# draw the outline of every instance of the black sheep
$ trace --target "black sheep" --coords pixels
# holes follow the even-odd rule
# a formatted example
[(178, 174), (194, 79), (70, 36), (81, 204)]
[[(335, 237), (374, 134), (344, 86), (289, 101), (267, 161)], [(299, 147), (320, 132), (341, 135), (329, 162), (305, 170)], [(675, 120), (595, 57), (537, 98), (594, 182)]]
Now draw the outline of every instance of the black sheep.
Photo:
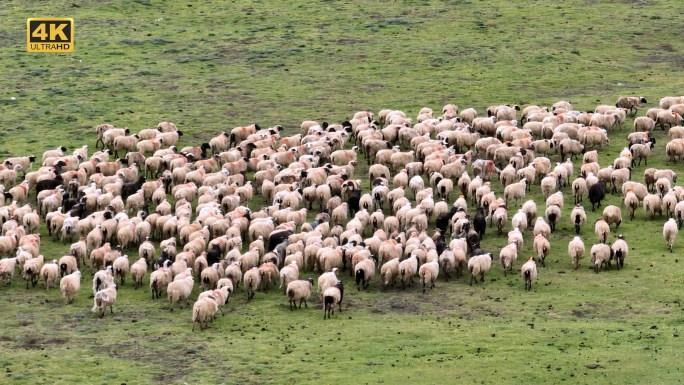
[(166, 250), (162, 250), (160, 257), (159, 257), (153, 261), (153, 268), (155, 271), (162, 267), (166, 266), (165, 264), (168, 260), (170, 266), (171, 262), (170, 257)]
[(269, 237), (268, 244), (268, 252), (270, 252), (274, 250), (278, 245), (288, 239), (289, 236), (293, 234), (293, 230), (284, 230), (276, 233), (272, 233)]
[(131, 195), (135, 194), (137, 191), (141, 189), (143, 184), (146, 182), (146, 178), (144, 176), (140, 176), (138, 180), (134, 182), (127, 183), (122, 186), (121, 196), (124, 201)]
[[(61, 175), (58, 173), (54, 179), (44, 180), (40, 181), (36, 183), (36, 195), (45, 190), (52, 190), (62, 185), (63, 179)], [(5, 193), (6, 198), (8, 193)], [(10, 198), (11, 200), (11, 195)]]
[[(473, 230), (471, 230), (467, 233), (466, 237), (466, 241), (470, 249), (474, 249), (477, 247), (479, 247), (481, 239), (480, 238), (477, 232)], [(475, 255), (477, 254), (472, 254)]]
[(206, 258), (208, 266), (213, 266), (214, 263), (219, 263), (219, 262), (221, 258), (221, 250), (219, 245), (218, 244), (214, 244), (211, 249), (206, 252)]
[(477, 207), (476, 214), (473, 220), (473, 225), (474, 229), (477, 233), (480, 239), (482, 239), (485, 233), (486, 227), (486, 221), (485, 212), (483, 207)]
[(359, 205), (361, 196), (361, 192), (360, 190), (356, 190), (349, 196), (348, 201), (348, 205), (351, 215), (354, 216), (356, 212), (358, 212), (360, 208)]
[(596, 211), (595, 210), (595, 205), (598, 205), (599, 209), (601, 206), (601, 201), (605, 198), (606, 190), (606, 186), (605, 181), (601, 180), (591, 186), (588, 191), (589, 199), (592, 205), (592, 212)]
[(446, 213), (440, 214), (436, 220), (436, 227), (441, 230), (442, 234), (446, 233), (446, 232), (449, 227), (450, 222), (452, 217), (455, 215), (458, 210), (457, 206), (452, 206), (451, 210), (450, 211)]
[(439, 256), (440, 255), (443, 253), (443, 252), (448, 246), (444, 239), (444, 237), (440, 235), (440, 236), (436, 242), (435, 243), (436, 250)]
[(86, 210), (85, 203), (81, 202), (82, 203), (78, 203), (72, 207), (68, 213), (71, 217), (73, 217), (84, 218)]

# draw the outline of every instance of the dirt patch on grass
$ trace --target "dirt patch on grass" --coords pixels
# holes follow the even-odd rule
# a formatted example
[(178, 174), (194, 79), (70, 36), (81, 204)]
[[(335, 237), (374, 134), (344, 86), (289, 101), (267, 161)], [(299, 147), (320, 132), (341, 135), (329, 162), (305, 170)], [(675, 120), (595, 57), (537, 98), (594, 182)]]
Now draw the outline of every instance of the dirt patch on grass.
[(67, 341), (66, 339), (58, 338), (54, 338), (42, 339), (39, 337), (28, 337), (16, 346), (25, 349), (43, 349), (51, 345), (64, 345)]

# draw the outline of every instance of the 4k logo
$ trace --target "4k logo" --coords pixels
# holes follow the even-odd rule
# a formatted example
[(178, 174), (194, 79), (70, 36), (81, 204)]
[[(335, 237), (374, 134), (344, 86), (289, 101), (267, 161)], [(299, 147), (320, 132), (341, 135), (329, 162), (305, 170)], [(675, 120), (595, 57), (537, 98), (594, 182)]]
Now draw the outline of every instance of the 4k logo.
[(74, 48), (74, 23), (72, 18), (29, 18), (27, 21), (27, 52), (51, 52), (64, 53), (73, 52)]

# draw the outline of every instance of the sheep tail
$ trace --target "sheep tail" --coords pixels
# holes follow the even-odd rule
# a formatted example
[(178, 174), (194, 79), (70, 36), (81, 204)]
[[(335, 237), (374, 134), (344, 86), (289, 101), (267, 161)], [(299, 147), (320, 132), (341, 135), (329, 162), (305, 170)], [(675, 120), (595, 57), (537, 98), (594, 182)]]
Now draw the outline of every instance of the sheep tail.
[(288, 298), (294, 298), (295, 293), (294, 289), (289, 289), (287, 292)]

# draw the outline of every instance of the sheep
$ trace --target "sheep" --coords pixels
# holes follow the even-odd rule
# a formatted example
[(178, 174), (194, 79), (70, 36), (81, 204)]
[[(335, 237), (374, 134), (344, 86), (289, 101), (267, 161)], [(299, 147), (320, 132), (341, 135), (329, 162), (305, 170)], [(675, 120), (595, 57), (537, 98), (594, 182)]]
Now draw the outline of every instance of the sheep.
[(650, 213), (650, 218), (654, 220), (656, 211), (662, 217), (662, 205), (660, 196), (656, 194), (648, 194), (643, 200), (643, 205), (645, 216), (648, 216)]
[[(606, 190), (606, 184), (604, 180), (600, 180), (589, 187), (588, 191), (589, 199), (592, 204), (592, 212), (596, 211), (595, 210), (595, 205), (598, 205), (599, 209), (601, 206), (601, 201), (605, 198)], [(587, 182), (589, 182), (589, 178), (587, 178)]]
[(12, 279), (13, 279), (15, 267), (18, 260), (18, 258), (14, 258), (0, 259), (0, 278), (6, 285), (10, 284)]
[(584, 151), (584, 146), (579, 141), (572, 139), (562, 139), (558, 145), (559, 151), (561, 155), (561, 159), (565, 159), (568, 155), (573, 159)]
[(525, 194), (528, 184), (527, 178), (523, 178), (523, 179), (516, 183), (512, 183), (505, 187), (504, 191), (504, 195), (505, 205), (508, 206), (510, 199), (522, 205), (522, 198), (524, 198)]
[(572, 260), (575, 271), (579, 268), (579, 260), (583, 258), (585, 250), (584, 244), (579, 236), (576, 236), (568, 245), (568, 253)]
[(44, 263), (44, 259), (43, 255), (40, 255), (36, 258), (30, 259), (24, 263), (23, 270), (23, 277), (27, 284), (26, 288), (28, 289), (28, 284), (30, 280), (33, 288), (36, 285), (41, 275), (40, 273)]
[(336, 285), (327, 288), (323, 294), (324, 306), (324, 319), (330, 318), (331, 314), (334, 314), (334, 306), (336, 303), (339, 307), (339, 311), (341, 312), (341, 303), (343, 299), (344, 287), (343, 282), (337, 281)]
[(681, 125), (680, 124), (684, 123), (684, 120), (680, 114), (674, 111), (666, 110), (658, 112), (655, 121), (656, 126), (660, 126), (661, 130), (664, 130), (666, 124), (670, 127)]
[(357, 263), (354, 267), (354, 273), (357, 286), (357, 290), (360, 291), (362, 285), (365, 291), (367, 290), (371, 280), (375, 274), (375, 260), (370, 258), (361, 261)]
[(132, 280), (133, 278), (135, 290), (137, 290), (138, 286), (142, 286), (142, 280), (146, 274), (147, 268), (147, 260), (143, 257), (131, 265), (130, 269), (130, 273)]
[(186, 308), (188, 305), (188, 299), (192, 291), (194, 284), (194, 278), (190, 275), (186, 277), (186, 278), (168, 283), (167, 290), (167, 298), (169, 302), (170, 310), (172, 313), (175, 303), (179, 303), (181, 309), (183, 309), (183, 301)]
[(62, 295), (65, 300), (65, 304), (72, 303), (76, 294), (80, 289), (81, 272), (77, 270), (61, 278), (59, 286)]
[(60, 258), (58, 264), (60, 277), (70, 274), (77, 270), (78, 270), (78, 262), (76, 258), (72, 255), (67, 255)]
[(628, 251), (628, 246), (623, 235), (619, 235), (617, 240), (613, 244), (611, 247), (615, 259), (617, 270), (624, 267), (624, 261), (628, 255), (629, 249)]
[(676, 221), (674, 218), (670, 218), (664, 225), (663, 230), (663, 236), (665, 239), (671, 254), (673, 251), (673, 246), (677, 236), (678, 232), (678, 226)]
[(219, 267), (219, 263), (213, 263), (211, 267), (206, 268), (199, 272), (200, 280), (200, 285), (203, 291), (216, 289), (217, 283), (220, 278)]
[(115, 259), (112, 265), (114, 276), (114, 280), (120, 279), (120, 285), (123, 286), (125, 278), (128, 273), (129, 269), (129, 261), (127, 255), (123, 255)]
[(636, 114), (641, 103), (647, 103), (647, 100), (643, 97), (619, 97), (615, 105), (615, 107), (628, 109), (631, 112), (633, 109), (635, 114)]
[(645, 116), (643, 117), (638, 117), (634, 119), (634, 125), (633, 123), (634, 132), (650, 132), (654, 131), (656, 126), (656, 122), (649, 117)]
[(557, 178), (555, 174), (551, 173), (550, 174), (542, 179), (541, 184), (541, 189), (545, 199), (549, 197), (552, 193), (556, 191), (557, 182)]
[(399, 267), (399, 274), (401, 278), (402, 285), (402, 289), (405, 290), (407, 282), (411, 286), (413, 282), (413, 276), (418, 272), (419, 266), (419, 261), (416, 255), (412, 255), (411, 257), (400, 262)]
[(481, 275), (481, 282), (485, 283), (484, 282), (484, 276), (487, 271), (491, 268), (491, 264), (493, 257), (491, 253), (485, 254), (472, 256), (468, 261), (468, 270), (471, 276), (470, 283), (471, 287), (474, 280), (477, 284), (477, 275)]
[(512, 268), (516, 261), (518, 256), (518, 249), (515, 243), (510, 243), (504, 247), (500, 250), (499, 259), (504, 271), (505, 277), (508, 271), (512, 271)]
[(248, 301), (252, 299), (259, 286), (261, 283), (261, 275), (257, 266), (255, 266), (245, 272), (243, 277), (244, 283), (244, 287), (247, 292), (247, 299)]
[(613, 250), (608, 245), (601, 243), (592, 246), (591, 251), (591, 263), (594, 267), (594, 270), (597, 275), (601, 267), (601, 266), (605, 264), (607, 269), (610, 263), (614, 256)]
[(434, 283), (438, 276), (439, 272), (439, 261), (436, 259), (420, 266), (419, 272), (419, 276), (421, 280), (423, 287), (423, 295), (425, 292), (428, 281), (429, 282), (432, 290), (435, 286)]
[(306, 280), (296, 280), (289, 283), (286, 288), (286, 291), (291, 312), (292, 311), (297, 308), (297, 300), (299, 300), (299, 308), (301, 309), (302, 302), (304, 302), (305, 307), (308, 308), (307, 301), (311, 294), (313, 283), (313, 278), (309, 278)]
[(630, 147), (630, 151), (632, 156), (632, 167), (636, 166), (636, 161), (638, 158), (639, 162), (638, 164), (640, 167), (641, 160), (644, 159), (645, 165), (647, 165), (647, 161), (653, 147), (655, 143), (653, 141), (643, 144), (634, 144)]
[(51, 262), (52, 263), (47, 263), (42, 266), (40, 270), (40, 276), (42, 277), (46, 287), (46, 290), (49, 291), (50, 284), (55, 284), (59, 275), (59, 266), (56, 259)]
[(194, 331), (195, 323), (199, 323), (201, 331), (208, 327), (208, 321), (214, 317), (219, 308), (219, 299), (215, 298), (215, 295), (209, 294), (208, 296), (197, 300), (193, 305), (192, 318), (193, 324), (192, 331)]
[(663, 177), (656, 180), (655, 184), (655, 188), (658, 194), (662, 197), (671, 189), (671, 180), (665, 177)]
[(108, 266), (105, 270), (101, 270), (95, 273), (93, 277), (93, 295), (102, 289), (109, 287), (114, 284), (114, 280), (112, 271), (113, 271), (111, 266)]
[(537, 217), (535, 223), (533, 232), (534, 236), (536, 236), (541, 233), (544, 237), (548, 239), (552, 230), (545, 220), (541, 217)]
[(107, 307), (110, 307), (110, 314), (113, 314), (113, 305), (116, 301), (117, 295), (116, 285), (103, 289), (94, 294), (94, 305), (90, 312), (99, 311), (99, 317), (103, 318)]
[(605, 220), (601, 219), (597, 219), (595, 223), (595, 233), (600, 243), (605, 244), (607, 240), (610, 233), (610, 228), (608, 224)]
[(537, 271), (535, 262), (533, 257), (530, 257), (526, 263), (522, 265), (521, 270), (521, 276), (525, 283), (525, 290), (530, 291), (532, 286), (532, 282), (537, 276)]
[(283, 293), (287, 295), (287, 290), (289, 283), (298, 280), (299, 276), (299, 270), (297, 262), (295, 260), (289, 264), (283, 267), (280, 271), (280, 285), (279, 289), (283, 289)]
[(555, 232), (555, 225), (560, 222), (561, 216), (561, 207), (555, 204), (546, 207), (545, 216), (550, 226), (551, 233)]

